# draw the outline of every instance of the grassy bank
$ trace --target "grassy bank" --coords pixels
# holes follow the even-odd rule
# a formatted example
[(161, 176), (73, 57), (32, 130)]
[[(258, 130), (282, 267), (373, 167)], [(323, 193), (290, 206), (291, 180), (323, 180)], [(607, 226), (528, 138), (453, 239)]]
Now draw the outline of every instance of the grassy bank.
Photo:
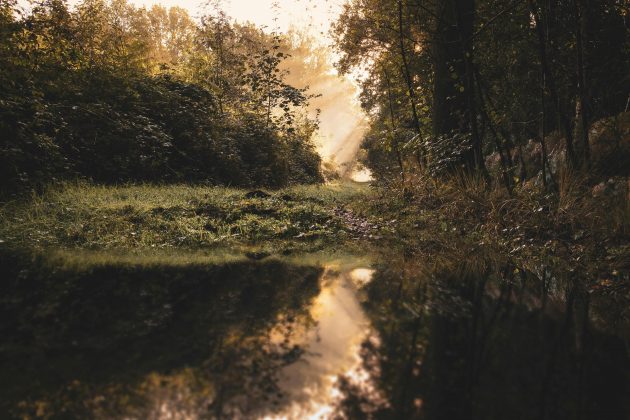
[(482, 179), (455, 177), (449, 180), (416, 179), (405, 193), (398, 188), (381, 189), (371, 202), (362, 206), (364, 212), (387, 219), (395, 218), (397, 237), (407, 247), (423, 253), (463, 255), (482, 250), (487, 253), (506, 256), (524, 266), (536, 267), (548, 263), (563, 267), (569, 272), (578, 272), (606, 284), (614, 284), (619, 280), (629, 281), (630, 277), (630, 203), (625, 179), (615, 183), (609, 183), (605, 189), (589, 187), (588, 183), (576, 176), (563, 176), (556, 192), (548, 193), (532, 185), (520, 186), (510, 195), (503, 188), (488, 189)]
[(298, 248), (315, 248), (322, 245), (354, 238), (365, 233), (360, 230), (362, 221), (355, 220), (344, 209), (351, 203), (363, 201), (369, 194), (369, 187), (360, 184), (342, 183), (319, 186), (297, 186), (271, 192), (213, 187), (197, 187), (182, 185), (158, 186), (141, 185), (119, 186), (97, 186), (85, 183), (77, 183), (48, 189), (45, 193), (27, 199), (6, 204), (1, 208), (0, 238), (6, 246), (18, 248), (40, 248), (51, 247), (99, 249), (207, 248), (244, 245), (270, 247), (274, 251)]
[(628, 278), (630, 271), (630, 206), (626, 190), (617, 186), (595, 192), (576, 177), (564, 177), (556, 193), (545, 193), (534, 187), (518, 187), (511, 196), (501, 189), (487, 189), (483, 181), (458, 177), (447, 181), (416, 179), (404, 195), (400, 189), (371, 188), (365, 184), (341, 183), (317, 186), (298, 186), (275, 191), (255, 191), (214, 187), (132, 185), (128, 186), (97, 186), (85, 183), (62, 185), (28, 199), (6, 204), (1, 208), (0, 237), (3, 247), (28, 250), (66, 249), (66, 256), (82, 251), (97, 252), (89, 258), (159, 260), (176, 254), (205, 261), (210, 253), (221, 259), (221, 252), (258, 258), (273, 254), (296, 254), (336, 248), (348, 251), (370, 248), (385, 250), (404, 249), (406, 253), (435, 259), (464, 257), (476, 253), (510, 258), (525, 268), (550, 263), (608, 284)]

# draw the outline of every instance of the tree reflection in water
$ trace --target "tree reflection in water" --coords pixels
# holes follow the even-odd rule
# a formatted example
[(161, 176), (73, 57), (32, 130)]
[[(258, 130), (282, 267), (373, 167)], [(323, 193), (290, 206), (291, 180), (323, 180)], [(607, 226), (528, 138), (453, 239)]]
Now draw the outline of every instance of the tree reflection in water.
[(368, 282), (372, 271), (338, 264), (295, 265), (272, 259), (259, 262), (243, 261), (214, 265), (195, 264), (182, 266), (118, 264), (88, 264), (84, 267), (53, 265), (47, 258), (19, 259), (4, 255), (1, 265), (10, 271), (11, 281), (3, 284), (1, 333), (8, 339), (2, 349), (2, 408), (17, 417), (27, 416), (97, 418), (249, 418), (300, 417), (332, 413), (338, 394), (336, 376), (346, 373), (363, 380), (358, 349), (371, 328), (358, 300), (358, 288)]
[[(480, 258), (461, 262), (429, 265), (413, 261), (390, 262), (379, 268), (367, 289), (368, 297), (365, 308), (382, 339), (381, 347), (365, 346), (367, 365), (378, 367), (381, 387), (390, 403), (389, 407), (375, 411), (372, 418), (483, 419), (630, 419), (630, 365), (627, 346), (630, 336), (628, 310), (613, 306), (601, 307), (597, 296), (586, 292), (581, 286), (587, 283), (573, 275), (563, 275), (546, 266), (527, 272), (505, 263), (489, 263)], [(349, 386), (340, 413), (353, 418), (366, 411), (362, 394)], [(610, 322), (610, 313), (625, 315), (614, 324)], [(627, 297), (617, 302), (627, 309)]]
[(483, 257), (443, 264), (375, 256), (372, 269), (361, 260), (296, 264), (274, 259), (177, 266), (154, 264), (92, 264), (80, 268), (51, 263), (42, 257), (26, 260), (4, 255), (0, 264), (9, 275), (1, 286), (0, 409), (16, 417), (31, 416), (74, 418), (401, 418), (454, 419), (620, 419), (629, 418), (628, 298), (606, 299), (614, 305), (601, 306), (597, 295), (582, 290), (583, 281), (542, 265), (526, 272), (507, 263), (487, 262)]
[(36, 260), (26, 267), (4, 258), (2, 265), (10, 271), (11, 280), (2, 284), (2, 309), (1, 406), (3, 412), (11, 411), (16, 416), (35, 415), (89, 418), (161, 418), (167, 413), (176, 417), (223, 416), (240, 397), (246, 397), (241, 410), (245, 413), (273, 403), (281, 394), (276, 385), (277, 370), (301, 357), (302, 349), (285, 345), (270, 346), (270, 331), (280, 323), (289, 338), (296, 327), (310, 322), (309, 304), (318, 294), (322, 268), (294, 266), (275, 261), (257, 263), (243, 262), (212, 266), (196, 265), (181, 267), (153, 266), (92, 266), (80, 270), (49, 266), (46, 262)]

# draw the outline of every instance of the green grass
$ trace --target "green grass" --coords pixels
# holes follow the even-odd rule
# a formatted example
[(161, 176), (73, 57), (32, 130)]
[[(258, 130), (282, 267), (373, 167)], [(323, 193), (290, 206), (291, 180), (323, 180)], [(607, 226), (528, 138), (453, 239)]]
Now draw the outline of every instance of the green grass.
[(334, 208), (365, 200), (370, 194), (369, 186), (352, 183), (342, 183), (326, 185), (298, 186), (271, 192), (265, 198), (246, 198), (247, 190), (216, 187), (202, 187), (183, 185), (156, 186), (152, 185), (98, 186), (87, 183), (74, 183), (50, 188), (42, 194), (33, 196), (28, 199), (5, 204), (0, 209), (0, 238), (5, 246), (32, 249), (52, 247), (56, 248), (107, 249), (200, 248), (244, 245), (270, 248), (307, 248), (340, 241), (349, 236), (343, 219), (335, 215)]

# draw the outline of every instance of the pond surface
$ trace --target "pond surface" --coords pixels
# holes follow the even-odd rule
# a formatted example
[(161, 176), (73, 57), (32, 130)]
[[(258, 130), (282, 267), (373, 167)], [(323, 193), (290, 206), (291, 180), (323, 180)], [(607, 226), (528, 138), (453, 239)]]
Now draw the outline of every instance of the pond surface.
[(389, 255), (350, 256), (333, 254), (254, 261), (243, 258), (220, 261), (201, 258), (181, 264), (128, 259), (88, 258), (82, 262), (40, 256), (18, 257), (4, 253), (0, 257), (3, 275), (0, 287), (0, 418), (249, 419), (408, 418), (439, 419), (630, 419), (630, 297), (585, 289), (575, 275), (562, 275), (541, 264), (528, 270), (479, 258), (439, 263)]

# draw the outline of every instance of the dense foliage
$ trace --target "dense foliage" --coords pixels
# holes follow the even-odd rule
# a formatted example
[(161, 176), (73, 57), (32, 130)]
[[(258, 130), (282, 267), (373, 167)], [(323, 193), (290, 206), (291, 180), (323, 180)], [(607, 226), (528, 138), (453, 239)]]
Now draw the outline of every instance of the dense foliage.
[[(536, 0), (507, 2), (491, 0), (352, 0), (346, 5), (334, 31), (338, 48), (342, 51), (339, 67), (344, 73), (363, 68), (362, 104), (371, 117), (371, 130), (364, 143), (368, 153), (367, 163), (378, 178), (405, 183), (405, 175), (426, 171), (434, 176), (462, 168), (487, 175), (489, 169), (509, 190), (517, 183), (538, 174), (543, 184), (553, 187), (561, 168), (582, 169), (598, 167), (598, 159), (606, 159), (606, 166), (616, 163), (607, 159), (612, 156), (619, 162), (630, 159), (630, 144), (627, 137), (611, 156), (601, 157), (593, 149), (592, 127), (595, 122), (627, 111), (630, 91), (630, 16), (625, 2), (617, 0)], [(547, 145), (551, 133), (557, 141)], [(614, 139), (618, 144), (623, 135)]]
[(133, 181), (162, 182), (199, 182), (215, 184), (277, 186), (321, 181), (320, 160), (310, 140), (318, 122), (308, 117), (306, 110), (311, 95), (284, 82), (285, 72), (278, 70), (287, 54), (281, 51), (282, 39), (276, 35), (267, 35), (257, 28), (232, 24), (220, 12), (209, 15), (199, 25), (192, 21), (183, 9), (155, 7), (149, 10), (136, 8), (123, 1), (86, 0), (71, 10), (62, 0), (48, 0), (37, 4), (27, 13), (21, 12), (16, 4), (2, 0), (0, 15), (0, 191), (5, 194), (48, 183), (53, 180), (79, 176), (106, 183)]

